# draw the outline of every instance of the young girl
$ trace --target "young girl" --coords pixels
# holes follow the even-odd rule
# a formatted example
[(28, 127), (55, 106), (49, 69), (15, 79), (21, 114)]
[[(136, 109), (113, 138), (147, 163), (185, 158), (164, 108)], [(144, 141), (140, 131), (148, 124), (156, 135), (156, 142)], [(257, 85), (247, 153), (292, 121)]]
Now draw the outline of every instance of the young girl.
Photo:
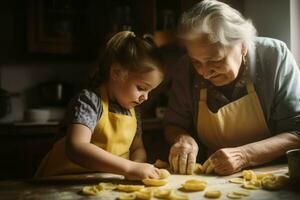
[(36, 177), (75, 173), (98, 172), (109, 172), (123, 175), (128, 179), (135, 180), (147, 178), (159, 178), (159, 170), (152, 165), (146, 163), (146, 155), (142, 140), (140, 116), (134, 107), (142, 103), (147, 100), (149, 92), (160, 84), (163, 79), (163, 71), (161, 59), (153, 43), (143, 38), (139, 38), (129, 31), (124, 31), (116, 34), (107, 43), (102, 62), (98, 72), (95, 76), (93, 82), (93, 87), (83, 90), (71, 103), (71, 110), (72, 120), (68, 128), (67, 135), (56, 143), (53, 148), (43, 160), (36, 174)]

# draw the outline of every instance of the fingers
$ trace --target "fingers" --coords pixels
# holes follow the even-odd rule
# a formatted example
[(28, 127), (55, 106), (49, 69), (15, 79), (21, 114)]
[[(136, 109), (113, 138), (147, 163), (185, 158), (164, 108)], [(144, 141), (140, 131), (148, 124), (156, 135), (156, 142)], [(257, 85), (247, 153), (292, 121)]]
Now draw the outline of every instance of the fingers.
[(170, 148), (169, 161), (171, 170), (175, 173), (186, 174), (191, 174), (193, 173), (196, 156), (198, 152), (198, 147), (196, 147), (188, 143), (176, 143)]
[(155, 168), (153, 165), (153, 169), (147, 178), (149, 178), (156, 179), (160, 177), (160, 172), (158, 168)]
[(187, 165), (187, 174), (192, 174), (194, 171), (196, 159), (196, 156), (192, 153), (191, 152), (188, 156)]
[(211, 174), (214, 170), (214, 166), (212, 162), (211, 161), (207, 168), (205, 173), (207, 174)]
[[(187, 173), (187, 170), (188, 162), (192, 162), (193, 163), (195, 162), (194, 159), (191, 159), (191, 161), (188, 161), (188, 157), (187, 154), (181, 154), (174, 156), (170, 156), (170, 161), (171, 169), (174, 173), (185, 174)], [(191, 171), (193, 168), (192, 166), (192, 168)]]
[(179, 173), (182, 174), (186, 174), (187, 164), (187, 155), (185, 154), (181, 154), (179, 157)]
[(232, 174), (236, 172), (241, 170), (245, 164), (246, 162), (238, 148), (224, 148), (226, 149), (221, 149), (215, 152), (210, 158), (212, 162), (214, 165), (214, 171), (218, 174), (223, 175), (227, 175)]
[(207, 159), (202, 166), (203, 168), (202, 167), (204, 173), (205, 172), (206, 172), (208, 166), (210, 162), (210, 159)]
[(174, 173), (178, 173), (179, 171), (179, 166), (178, 168), (179, 164), (178, 161), (179, 163), (179, 156), (175, 155), (177, 156), (173, 156), (171, 160), (172, 169)]
[(210, 158), (206, 160), (203, 165), (203, 173), (208, 174), (212, 173), (214, 170), (214, 165), (211, 159), (212, 158)]
[(160, 176), (160, 172), (158, 168), (155, 168), (154, 171), (154, 177), (152, 178), (159, 178)]

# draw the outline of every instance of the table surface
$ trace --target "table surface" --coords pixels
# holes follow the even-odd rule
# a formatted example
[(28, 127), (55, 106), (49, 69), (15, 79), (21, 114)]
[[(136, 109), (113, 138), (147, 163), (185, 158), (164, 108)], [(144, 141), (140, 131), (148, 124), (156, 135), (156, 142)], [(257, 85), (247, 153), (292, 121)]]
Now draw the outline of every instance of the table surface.
[[(112, 182), (126, 184), (137, 184), (142, 182), (129, 182), (125, 180), (123, 176), (105, 173), (95, 173), (93, 174), (73, 175), (59, 176), (45, 179), (33, 180), (22, 180), (0, 181), (0, 199), (45, 199), (49, 200), (64, 199), (64, 200), (71, 199), (117, 199), (120, 193), (117, 191), (109, 191), (100, 196), (94, 196), (90, 197), (81, 195), (79, 192), (83, 186), (98, 184), (100, 182)], [(242, 173), (238, 173), (228, 176), (202, 175), (171, 175), (168, 179), (168, 184), (159, 188), (169, 188), (178, 189), (187, 179), (195, 179), (206, 180), (208, 183), (206, 190), (217, 189), (221, 191), (222, 195), (220, 199), (228, 199), (225, 195), (229, 192), (241, 189), (241, 185), (230, 183), (228, 180), (235, 177), (239, 177)], [(276, 200), (293, 199), (300, 200), (300, 193), (288, 186), (284, 189), (276, 191), (269, 191), (261, 189), (257, 190), (250, 190), (250, 196), (241, 198), (244, 199), (269, 200), (269, 199)], [(278, 175), (285, 175), (289, 172), (286, 164), (282, 164), (280, 165), (275, 165), (260, 167), (252, 170), (256, 173), (270, 172)], [(206, 199), (204, 196), (205, 191), (185, 193), (189, 196), (189, 199)], [(184, 192), (177, 190), (179, 194)]]

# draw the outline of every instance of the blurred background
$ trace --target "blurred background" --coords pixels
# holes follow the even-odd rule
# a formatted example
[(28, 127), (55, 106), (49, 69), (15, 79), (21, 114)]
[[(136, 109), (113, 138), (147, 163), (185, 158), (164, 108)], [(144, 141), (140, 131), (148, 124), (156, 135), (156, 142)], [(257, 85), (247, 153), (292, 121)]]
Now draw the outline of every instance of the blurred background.
[[(142, 105), (142, 114), (145, 144), (150, 162), (154, 161), (157, 157), (165, 158), (166, 150), (162, 150), (162, 146), (166, 147), (162, 135), (162, 119), (168, 99), (168, 89), (172, 80), (172, 75), (176, 72), (174, 65), (178, 59), (184, 52), (177, 43), (175, 35), (175, 29), (180, 14), (197, 2), (196, 0), (8, 0), (2, 0), (0, 4), (0, 41), (0, 137), (0, 179), (31, 177), (44, 154), (48, 151), (55, 140), (65, 133), (62, 124), (67, 105), (71, 97), (87, 85), (89, 78), (95, 70), (95, 64), (106, 40), (116, 32), (124, 30), (131, 30), (141, 35), (150, 33), (154, 38), (155, 42), (161, 48), (167, 62), (168, 72), (166, 80), (157, 90), (153, 91), (149, 101)], [(299, 66), (300, 60), (300, 0), (222, 0), (238, 10), (244, 15), (252, 20), (258, 31), (258, 35), (276, 38), (285, 42), (294, 55)]]

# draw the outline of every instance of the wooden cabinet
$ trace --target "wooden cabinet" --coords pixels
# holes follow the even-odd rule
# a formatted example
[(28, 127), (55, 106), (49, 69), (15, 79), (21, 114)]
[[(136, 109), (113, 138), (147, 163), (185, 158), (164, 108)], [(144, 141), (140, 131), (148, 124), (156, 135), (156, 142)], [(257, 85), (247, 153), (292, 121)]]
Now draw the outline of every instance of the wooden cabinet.
[(98, 50), (113, 33), (124, 30), (131, 30), (139, 34), (143, 34), (148, 33), (152, 34), (156, 31), (166, 31), (166, 29), (174, 29), (178, 18), (182, 11), (192, 4), (193, 0), (168, 0), (164, 1), (154, 0), (95, 0), (27, 0), (27, 41), (29, 52), (42, 53), (62, 54), (69, 55), (91, 55), (96, 56)]
[[(100, 30), (104, 28), (100, 25), (106, 20), (104, 16), (100, 15), (103, 13), (103, 6), (99, 6), (100, 1), (94, 1), (92, 5), (91, 0), (27, 0), (27, 38), (28, 50), (31, 52), (61, 54), (81, 54), (88, 55), (96, 50), (99, 40), (102, 36)], [(94, 8), (98, 7), (97, 10)], [(96, 16), (97, 12), (99, 15)]]
[(0, 180), (10, 179), (31, 178), (34, 174), (42, 159), (51, 148), (54, 143), (58, 138), (59, 135), (61, 135), (61, 129), (57, 126), (23, 126), (5, 125), (1, 125), (0, 134), (1, 138), (0, 143)]
[[(55, 142), (65, 134), (64, 130), (58, 125), (36, 125), (32, 126), (26, 125), (18, 125), (8, 124), (6, 125), (0, 125), (0, 180), (11, 179), (32, 178), (44, 156), (49, 152)], [(149, 162), (154, 162), (157, 158), (164, 159), (167, 154), (168, 148), (162, 133), (163, 129), (161, 120), (145, 120), (142, 122), (143, 126), (143, 136), (145, 148), (148, 156)]]

